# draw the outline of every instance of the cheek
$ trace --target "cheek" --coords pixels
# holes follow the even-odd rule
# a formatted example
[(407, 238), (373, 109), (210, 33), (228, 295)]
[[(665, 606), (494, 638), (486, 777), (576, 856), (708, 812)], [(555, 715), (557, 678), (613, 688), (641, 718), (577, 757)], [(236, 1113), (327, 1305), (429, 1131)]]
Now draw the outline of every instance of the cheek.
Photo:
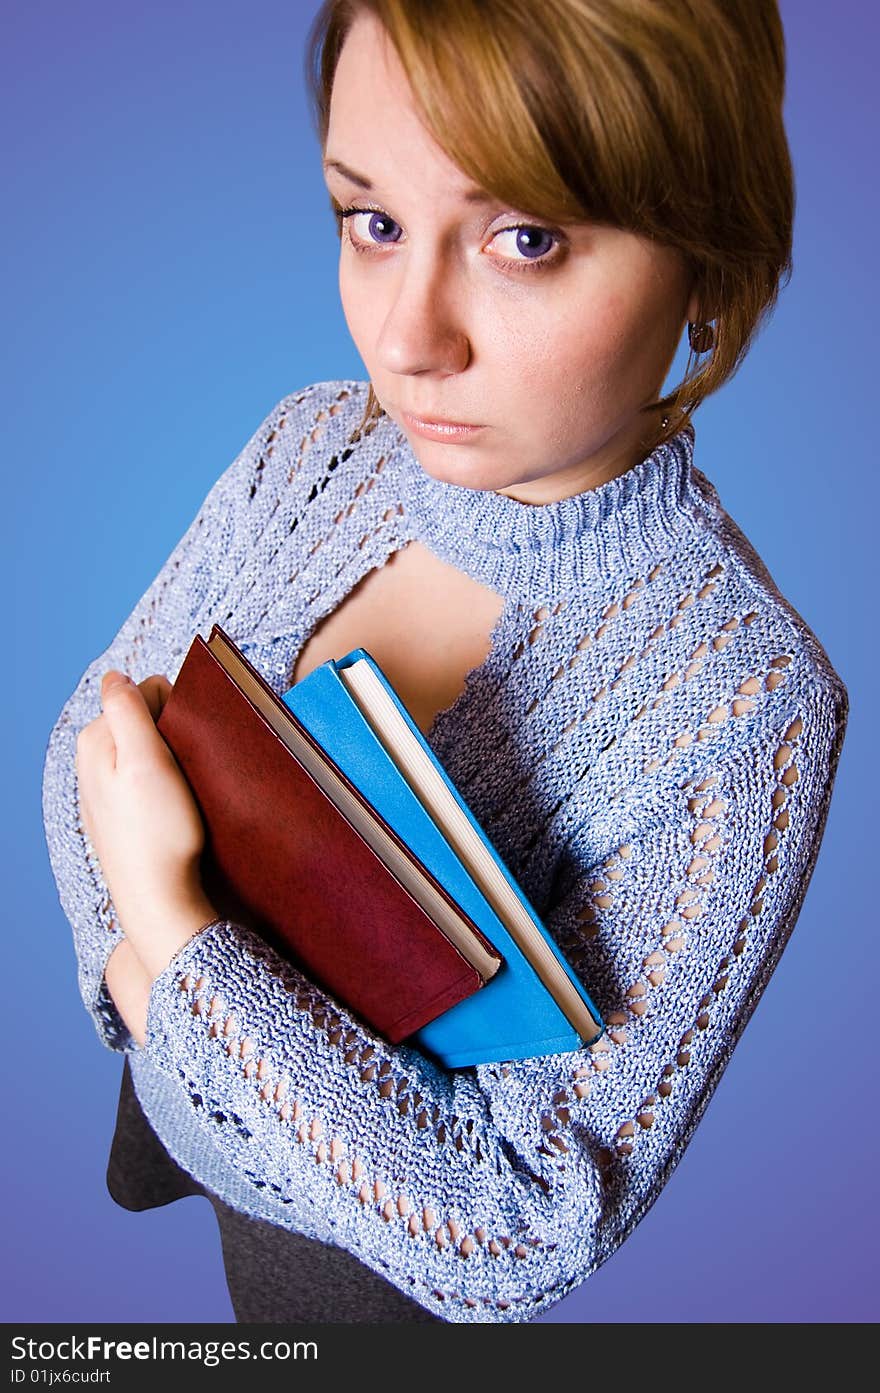
[(633, 351), (638, 349), (639, 326), (624, 296), (610, 291), (592, 298), (588, 310), (569, 294), (549, 308), (542, 306), (540, 314), (521, 313), (504, 319), (489, 342), (493, 361), (510, 407), (533, 424), (534, 431), (563, 435), (580, 427), (585, 416), (606, 411), (618, 399), (631, 376)]
[(371, 313), (368, 297), (364, 290), (363, 279), (352, 273), (351, 262), (349, 256), (343, 256), (340, 261), (339, 276), (339, 293), (344, 316), (350, 333), (356, 347), (366, 363), (372, 350), (371, 325), (374, 330), (378, 320), (374, 305)]
[(637, 334), (631, 310), (621, 295), (608, 292), (591, 299), (588, 307), (570, 295), (560, 296), (552, 303), (539, 305), (536, 311), (525, 310), (502, 318), (491, 338), (493, 352), (505, 358), (512, 379), (521, 387), (539, 388), (543, 382), (563, 383), (572, 378), (582, 381), (594, 377), (605, 377), (609, 369), (630, 350), (630, 345)]

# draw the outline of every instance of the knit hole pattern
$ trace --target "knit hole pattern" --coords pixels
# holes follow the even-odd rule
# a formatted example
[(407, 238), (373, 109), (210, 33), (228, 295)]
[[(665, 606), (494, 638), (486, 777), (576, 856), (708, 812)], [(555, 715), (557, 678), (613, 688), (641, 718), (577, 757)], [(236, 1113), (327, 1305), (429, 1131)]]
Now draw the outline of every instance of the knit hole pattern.
[[(327, 1165), (337, 1186), (346, 1189), (362, 1209), (373, 1214), (378, 1222), (400, 1224), (411, 1239), (451, 1248), (464, 1259), (481, 1247), (492, 1257), (522, 1261), (533, 1248), (541, 1248), (541, 1239), (526, 1235), (493, 1234), (482, 1224), (466, 1230), (453, 1215), (442, 1215), (438, 1207), (414, 1204), (405, 1188), (369, 1171), (363, 1160), (338, 1135), (326, 1135), (321, 1115), (309, 1109), (300, 1097), (291, 1096), (291, 1078), (274, 1070), (269, 1053), (261, 1052), (255, 1039), (240, 1033), (239, 1021), (227, 1011), (222, 996), (212, 991), (206, 975), (183, 974), (177, 982), (193, 1016), (205, 1023), (210, 1039), (216, 1040), (256, 1089), (263, 1104), (291, 1126), (295, 1143), (310, 1149), (317, 1165)], [(342, 1052), (346, 1065), (356, 1069), (362, 1081), (375, 1084), (379, 1096), (391, 1103), (403, 1117), (411, 1113), (418, 1128), (432, 1128), (439, 1144), (469, 1151), (478, 1164), (485, 1160), (473, 1119), (443, 1118), (437, 1105), (426, 1106), (424, 1098), (405, 1075), (395, 1075), (391, 1061), (373, 1044), (362, 1045), (356, 1032), (312, 994), (304, 991), (296, 1001), (298, 1009), (309, 1009), (316, 1024)], [(271, 1186), (286, 1203), (279, 1186)], [(217, 1121), (235, 1120), (215, 1115)]]
[[(711, 987), (698, 1001), (693, 1021), (679, 1040), (675, 1059), (665, 1063), (657, 1079), (656, 1088), (645, 1096), (637, 1113), (619, 1125), (614, 1147), (619, 1156), (629, 1156), (637, 1144), (639, 1134), (654, 1126), (657, 1109), (672, 1095), (678, 1078), (691, 1062), (694, 1050), (699, 1047), (699, 1038), (710, 1030), (719, 1002), (746, 949), (750, 930), (761, 914), (768, 883), (779, 871), (778, 848), (790, 821), (788, 805), (791, 790), (798, 780), (797, 746), (803, 731), (803, 720), (799, 715), (789, 724), (774, 755), (773, 766), (776, 782), (767, 812), (767, 826), (762, 845), (763, 867), (750, 892), (747, 905), (728, 951), (719, 959)], [(706, 853), (713, 856), (722, 840), (710, 821), (728, 810), (723, 800), (714, 798), (710, 805), (699, 808), (701, 821), (691, 837), (701, 854), (695, 858), (701, 871)], [(705, 903), (689, 899), (681, 914), (691, 919), (705, 912)], [(701, 883), (706, 877), (702, 874), (698, 878)]]

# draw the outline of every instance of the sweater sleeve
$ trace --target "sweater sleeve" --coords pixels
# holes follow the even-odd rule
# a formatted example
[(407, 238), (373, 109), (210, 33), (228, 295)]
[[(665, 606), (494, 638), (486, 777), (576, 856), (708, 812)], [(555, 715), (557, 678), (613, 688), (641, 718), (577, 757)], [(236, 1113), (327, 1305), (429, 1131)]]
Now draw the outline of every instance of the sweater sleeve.
[(109, 1048), (129, 1052), (135, 1044), (107, 992), (103, 974), (108, 957), (121, 938), (99, 863), (85, 833), (79, 814), (75, 759), (78, 731), (100, 714), (100, 686), (103, 673), (111, 667), (122, 670), (138, 682), (153, 674), (166, 674), (172, 681), (197, 631), (207, 638), (213, 623), (227, 620), (224, 579), (239, 576), (255, 536), (264, 528), (273, 500), (271, 490), (259, 490), (260, 478), (280, 431), (293, 438), (312, 425), (325, 384), (318, 383), (278, 403), (211, 489), (197, 515), (159, 573), (106, 650), (89, 665), (62, 710), (49, 736), (44, 762), (42, 792), (43, 819), (49, 857), (64, 912), (72, 926), (81, 996), (101, 1039)]
[(592, 1048), (461, 1071), (443, 1071), (406, 1044), (393, 1048), (361, 1025), (246, 929), (225, 920), (188, 942), (152, 986), (145, 1049), (190, 1107), (205, 1148), (219, 1150), (251, 1198), (249, 1211), (346, 1249), (449, 1322), (530, 1320), (576, 1287), (616, 1249), (651, 1204), (679, 1158), (785, 945), (804, 899), (823, 833), (847, 715), (844, 684), (821, 675), (797, 685), (799, 704), (776, 692), (751, 719), (741, 715), (681, 751), (681, 760), (656, 777), (650, 795), (615, 815), (623, 836), (597, 857), (597, 831), (586, 824), (545, 922), (602, 1007), (610, 1029)]

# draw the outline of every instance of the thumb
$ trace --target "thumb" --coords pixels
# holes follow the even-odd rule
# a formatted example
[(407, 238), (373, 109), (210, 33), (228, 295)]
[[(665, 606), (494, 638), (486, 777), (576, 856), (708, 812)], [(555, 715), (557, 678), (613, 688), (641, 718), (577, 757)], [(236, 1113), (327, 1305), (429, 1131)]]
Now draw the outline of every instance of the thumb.
[(118, 670), (110, 669), (103, 674), (101, 686), (102, 698), (104, 693), (119, 685), (133, 685), (132, 680), (128, 675)]
[(141, 755), (148, 755), (154, 751), (158, 737), (152, 715), (143, 693), (127, 675), (112, 669), (104, 674), (101, 686), (102, 708), (116, 747), (116, 762)]

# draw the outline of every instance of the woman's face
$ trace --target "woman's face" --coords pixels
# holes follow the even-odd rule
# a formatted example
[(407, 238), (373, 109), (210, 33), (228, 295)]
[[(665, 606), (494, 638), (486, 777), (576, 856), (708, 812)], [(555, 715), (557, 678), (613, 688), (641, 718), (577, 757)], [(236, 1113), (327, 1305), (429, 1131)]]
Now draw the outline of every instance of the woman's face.
[[(324, 166), (329, 189), (342, 209), (359, 209), (343, 221), (339, 286), (346, 321), (381, 405), (406, 435), (421, 466), (433, 477), (472, 488), (493, 490), (527, 503), (545, 503), (584, 491), (618, 475), (645, 457), (659, 416), (638, 409), (661, 391), (687, 318), (697, 318), (681, 254), (619, 229), (590, 223), (555, 225), (524, 218), (520, 210), (487, 199), (447, 157), (419, 122), (399, 58), (378, 21), (366, 13), (356, 19), (341, 51), (333, 89)], [(480, 426), (462, 437), (425, 438), (408, 416)]]

